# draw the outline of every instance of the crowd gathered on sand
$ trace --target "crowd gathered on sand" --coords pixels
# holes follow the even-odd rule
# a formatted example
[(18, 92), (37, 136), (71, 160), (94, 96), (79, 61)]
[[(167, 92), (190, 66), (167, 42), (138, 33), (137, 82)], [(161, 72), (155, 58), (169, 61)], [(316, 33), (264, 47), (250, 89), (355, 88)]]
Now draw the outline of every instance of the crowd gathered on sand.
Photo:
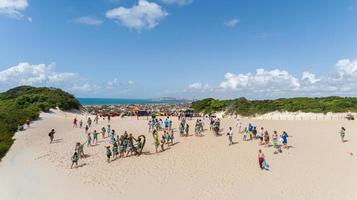
[[(78, 120), (76, 116), (73, 120), (73, 128), (84, 129), (87, 138), (85, 142), (77, 142), (74, 148), (74, 152), (71, 158), (72, 161), (71, 168), (77, 167), (80, 159), (85, 159), (84, 147), (90, 148), (94, 146), (98, 145), (98, 135), (101, 135), (101, 139), (107, 141), (103, 151), (108, 163), (120, 159), (132, 156), (139, 156), (145, 153), (151, 153), (143, 151), (147, 138), (143, 135), (135, 136), (131, 133), (125, 131), (121, 134), (116, 132), (111, 126), (111, 116), (104, 117), (94, 116), (93, 121), (91, 117), (86, 118), (85, 127), (82, 119)], [(228, 127), (226, 134), (228, 141), (228, 147), (239, 143), (234, 133), (242, 134), (242, 142), (257, 141), (259, 146), (257, 154), (258, 167), (263, 170), (269, 170), (269, 165), (266, 157), (262, 149), (272, 147), (275, 154), (283, 153), (283, 150), (289, 150), (290, 146), (288, 145), (289, 135), (285, 130), (280, 133), (274, 130), (271, 133), (263, 127), (258, 127), (254, 123), (249, 123), (244, 127), (241, 119), (237, 118), (235, 127)], [(188, 120), (192, 121), (192, 117), (178, 116), (179, 123), (177, 129), (173, 126), (172, 117), (168, 116), (164, 117), (160, 117), (152, 116), (147, 122), (148, 132), (151, 133), (153, 141), (153, 149), (155, 149), (155, 153), (161, 153), (175, 145), (175, 132), (178, 131), (180, 137), (189, 137), (190, 129)], [(207, 117), (203, 116), (202, 118), (195, 119), (194, 136), (201, 137), (208, 132), (212, 132), (215, 137), (224, 136), (221, 126), (220, 119), (216, 117), (212, 116)], [(93, 123), (97, 125), (100, 119), (104, 121), (108, 124), (99, 130), (89, 131)], [(50, 143), (53, 143), (56, 131), (53, 128), (49, 133)], [(344, 138), (347, 130), (341, 126), (340, 135), (342, 142), (345, 142)], [(205, 121), (209, 120), (209, 131), (205, 127)]]

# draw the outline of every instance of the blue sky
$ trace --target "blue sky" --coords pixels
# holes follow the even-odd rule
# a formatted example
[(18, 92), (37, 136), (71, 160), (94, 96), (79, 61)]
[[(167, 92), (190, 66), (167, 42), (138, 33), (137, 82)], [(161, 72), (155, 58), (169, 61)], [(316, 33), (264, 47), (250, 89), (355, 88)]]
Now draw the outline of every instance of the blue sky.
[(301, 0), (297, 1), (275, 0), (268, 1), (256, 0), (95, 0), (88, 1), (54, 0), (0, 0), (0, 92), (18, 85), (51, 86), (60, 87), (80, 97), (115, 97), (142, 98), (167, 96), (191, 98), (213, 97), (218, 98), (233, 98), (243, 96), (250, 98), (272, 98), (292, 96), (323, 96), (330, 95), (357, 96), (357, 0)]

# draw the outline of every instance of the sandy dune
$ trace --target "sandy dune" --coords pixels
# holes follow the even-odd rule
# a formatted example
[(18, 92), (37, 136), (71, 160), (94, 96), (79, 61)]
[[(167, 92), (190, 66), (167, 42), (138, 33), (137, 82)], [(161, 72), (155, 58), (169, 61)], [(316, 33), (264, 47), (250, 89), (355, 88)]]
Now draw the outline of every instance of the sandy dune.
[[(145, 155), (120, 159), (109, 164), (106, 161), (104, 146), (108, 139), (102, 140), (99, 134), (100, 142), (97, 146), (84, 149), (89, 158), (79, 160), (80, 168), (70, 169), (71, 159), (76, 141), (86, 141), (84, 129), (72, 128), (73, 114), (56, 111), (50, 114), (43, 113), (40, 120), (33, 123), (30, 129), (16, 134), (16, 142), (0, 164), (0, 192), (2, 199), (76, 199), (80, 198), (93, 199), (215, 199), (275, 199), (350, 200), (357, 199), (356, 183), (357, 177), (357, 122), (342, 120), (308, 120), (304, 121), (256, 120), (242, 119), (245, 126), (250, 120), (258, 127), (264, 126), (271, 133), (274, 129), (281, 133), (284, 129), (291, 135), (289, 142), (292, 147), (275, 156), (273, 147), (267, 148), (258, 145), (258, 141), (242, 141), (242, 135), (238, 133), (234, 119), (226, 118), (222, 120), (223, 134), (230, 125), (234, 127), (234, 140), (239, 143), (230, 147), (226, 136), (216, 137), (207, 129), (203, 138), (193, 136), (182, 138), (176, 133), (176, 145), (161, 153), (155, 154), (153, 139), (147, 129), (147, 119), (136, 120), (136, 118), (112, 119), (111, 125), (119, 134), (125, 130), (136, 135), (143, 134), (147, 136), (147, 143), (144, 149)], [(263, 171), (258, 168), (257, 159), (257, 150), (262, 148), (271, 167), (270, 171)], [(349, 142), (341, 143), (338, 132), (341, 126), (345, 126), (347, 130), (346, 138)], [(51, 128), (56, 129), (56, 143), (50, 145), (47, 134)], [(90, 130), (98, 129), (107, 125), (106, 121), (102, 120)], [(189, 121), (192, 135), (195, 121)], [(178, 120), (174, 118), (173, 127), (178, 128)], [(84, 114), (77, 117), (84, 119)]]

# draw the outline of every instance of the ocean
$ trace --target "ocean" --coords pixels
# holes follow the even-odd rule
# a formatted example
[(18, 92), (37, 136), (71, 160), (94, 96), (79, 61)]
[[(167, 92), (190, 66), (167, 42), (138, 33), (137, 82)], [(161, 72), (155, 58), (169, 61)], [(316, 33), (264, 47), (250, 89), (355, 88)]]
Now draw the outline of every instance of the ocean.
[(118, 105), (137, 104), (151, 104), (170, 103), (181, 103), (185, 101), (180, 100), (163, 100), (143, 99), (126, 99), (106, 98), (77, 98), (83, 106), (84, 105)]
[(107, 98), (78, 98), (78, 99), (82, 105), (117, 105), (136, 104), (151, 104), (162, 103), (159, 101), (155, 101), (148, 99), (125, 99)]

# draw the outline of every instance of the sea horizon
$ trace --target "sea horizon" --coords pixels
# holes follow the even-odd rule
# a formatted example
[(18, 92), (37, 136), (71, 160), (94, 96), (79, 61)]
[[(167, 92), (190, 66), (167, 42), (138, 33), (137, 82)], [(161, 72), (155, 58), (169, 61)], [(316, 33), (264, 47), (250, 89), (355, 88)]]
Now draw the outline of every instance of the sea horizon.
[(187, 100), (171, 99), (170, 100), (164, 99), (163, 100), (159, 99), (155, 99), (145, 98), (147, 99), (141, 98), (92, 98), (83, 98), (79, 97), (77, 98), (81, 104), (85, 106), (96, 105), (121, 105), (140, 104), (155, 104), (176, 103), (180, 103), (187, 102)]

